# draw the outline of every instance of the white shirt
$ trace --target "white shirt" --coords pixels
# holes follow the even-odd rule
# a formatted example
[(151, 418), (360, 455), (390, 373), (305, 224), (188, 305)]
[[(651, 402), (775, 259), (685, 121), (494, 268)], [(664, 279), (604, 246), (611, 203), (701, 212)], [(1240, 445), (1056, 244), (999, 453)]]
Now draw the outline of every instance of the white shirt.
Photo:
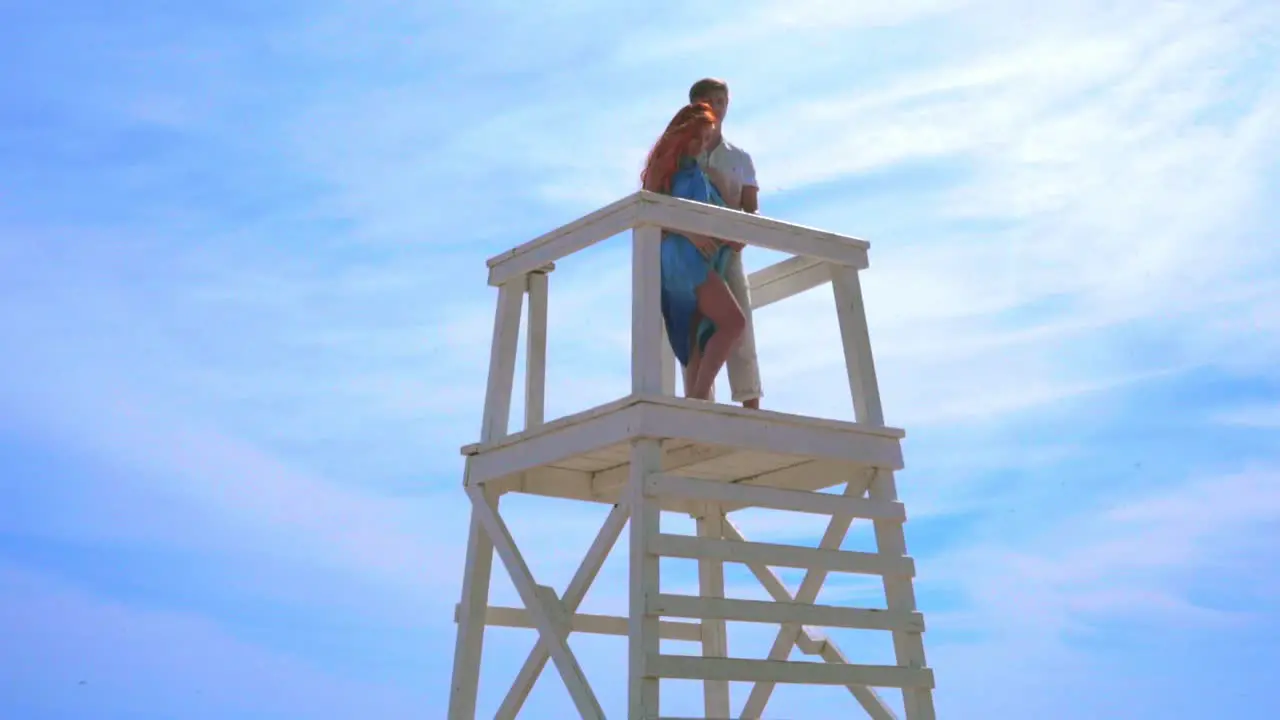
[(727, 202), (737, 205), (743, 187), (758, 187), (753, 162), (748, 152), (722, 138), (720, 143), (709, 153), (703, 152), (698, 159), (700, 166), (712, 168), (727, 178), (732, 185), (730, 188), (721, 188)]

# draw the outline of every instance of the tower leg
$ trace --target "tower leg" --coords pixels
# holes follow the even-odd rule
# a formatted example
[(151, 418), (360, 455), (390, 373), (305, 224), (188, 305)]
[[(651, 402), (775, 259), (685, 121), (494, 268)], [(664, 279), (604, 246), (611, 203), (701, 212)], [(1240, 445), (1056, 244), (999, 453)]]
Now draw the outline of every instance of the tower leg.
[(471, 720), (475, 719), (486, 611), (488, 603), (494, 549), (491, 541), (473, 510), (470, 524), (452, 676), (448, 720)]
[(649, 541), (660, 532), (660, 513), (656, 498), (645, 497), (644, 486), (647, 476), (661, 471), (662, 452), (659, 440), (641, 439), (631, 443), (629, 488), (631, 511), (629, 542), (630, 555), (628, 661), (628, 719), (647, 720), (659, 717), (659, 679), (649, 675), (647, 664), (649, 658), (657, 656), (660, 649), (659, 618), (648, 611), (647, 598), (660, 592), (659, 558), (649, 552)]
[[(704, 680), (704, 709), (707, 718), (730, 718), (729, 684), (728, 680)], [(720, 619), (701, 619), (703, 657), (728, 658), (726, 623)], [(700, 593), (701, 597), (724, 598), (724, 562), (702, 559), (699, 562), (699, 577)], [(719, 540), (723, 538), (725, 517), (720, 505), (708, 504), (703, 507), (702, 515), (696, 518), (698, 536)]]
[[(918, 632), (893, 631), (892, 635), (897, 665), (901, 667), (926, 668), (926, 660), (922, 635)], [(913, 612), (917, 609), (912, 579), (908, 577), (893, 577), (885, 575), (883, 581), (887, 609), (891, 612)], [(878, 552), (893, 557), (906, 556), (905, 536), (902, 524), (888, 521), (874, 520), (873, 524)], [(931, 689), (926, 688), (907, 688), (902, 690), (906, 720), (935, 720), (935, 713)], [(887, 470), (879, 470), (869, 489), (869, 496), (871, 500), (897, 501), (896, 484), (893, 473)]]
[[(832, 269), (833, 291), (842, 338), (856, 421), (877, 426), (884, 426), (884, 416), (872, 354), (868, 326), (858, 274), (855, 268), (841, 267)], [(897, 664), (901, 667), (926, 668), (922, 634), (918, 632), (893, 631), (893, 640)], [(884, 576), (884, 587), (887, 609), (892, 612), (914, 612), (916, 607), (912, 578)], [(901, 523), (875, 519), (873, 523), (878, 552), (886, 556), (901, 557), (906, 555), (905, 534)], [(904, 705), (907, 720), (935, 720), (935, 715), (931, 689), (903, 689)], [(871, 500), (896, 501), (898, 497), (893, 472), (879, 469), (867, 490)]]

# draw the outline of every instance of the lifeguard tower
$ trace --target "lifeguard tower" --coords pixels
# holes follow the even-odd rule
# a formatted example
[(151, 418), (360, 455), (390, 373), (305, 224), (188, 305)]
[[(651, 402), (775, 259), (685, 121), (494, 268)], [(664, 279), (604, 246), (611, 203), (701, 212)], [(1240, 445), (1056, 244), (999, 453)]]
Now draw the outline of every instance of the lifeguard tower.
[[(893, 472), (902, 468), (901, 431), (884, 425), (858, 272), (868, 267), (867, 242), (757, 216), (641, 191), (488, 261), (489, 284), (499, 289), (480, 442), (465, 448), (465, 488), (472, 506), (448, 719), (474, 720), (485, 625), (534, 628), (539, 637), (495, 717), (514, 719), (550, 658), (583, 719), (604, 720), (604, 713), (566, 639), (571, 632), (627, 636), (628, 720), (658, 720), (661, 678), (702, 680), (706, 718), (761, 718), (775, 684), (845, 686), (870, 717), (881, 720), (897, 717), (872, 688), (901, 689), (906, 720), (934, 720), (933, 673), (927, 668), (913, 586), (914, 564), (904, 548), (904, 506), (898, 501)], [(660, 240), (663, 228), (722, 237), (795, 255), (749, 276), (753, 307), (759, 308), (828, 282), (832, 285), (854, 411), (853, 423), (676, 398), (676, 364), (666, 341), (660, 310)], [(626, 397), (573, 415), (544, 422), (548, 276), (555, 261), (626, 230), (632, 230), (631, 392)], [(529, 493), (614, 506), (564, 592), (536, 583), (497, 508), (505, 493)], [(747, 506), (830, 517), (818, 548), (749, 542), (726, 515)], [(611, 548), (629, 524), (629, 611), (626, 618), (575, 613)], [(881, 576), (887, 610), (813, 604), (829, 572)], [(896, 665), (852, 665), (834, 642), (809, 626), (891, 632)], [(780, 628), (766, 660), (729, 657), (725, 621), (777, 624)], [(529, 298), (527, 320), (525, 428), (513, 435), (508, 432), (523, 300)], [(696, 596), (663, 593), (659, 576), (660, 556), (698, 560), (700, 593)], [(775, 602), (724, 598), (725, 562), (744, 564)], [(495, 549), (520, 596), (524, 609), (489, 607), (488, 598)], [(873, 522), (877, 552), (842, 551), (840, 546), (855, 518)], [(663, 534), (658, 523), (661, 511), (695, 516), (697, 535)], [(702, 655), (662, 654), (659, 638), (701, 642)], [(729, 681), (755, 683), (741, 713), (730, 712)], [(807, 570), (793, 596), (770, 566)], [(793, 646), (826, 662), (788, 662)], [(776, 717), (808, 718), (803, 709), (775, 709)]]

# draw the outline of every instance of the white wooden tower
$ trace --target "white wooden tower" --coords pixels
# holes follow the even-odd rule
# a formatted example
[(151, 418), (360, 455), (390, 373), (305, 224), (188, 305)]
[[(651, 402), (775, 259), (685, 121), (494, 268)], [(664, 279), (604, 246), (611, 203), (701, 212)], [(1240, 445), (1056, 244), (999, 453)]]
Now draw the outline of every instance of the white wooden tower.
[[(548, 660), (552, 660), (582, 718), (601, 720), (605, 715), (566, 639), (571, 632), (627, 636), (628, 719), (659, 719), (660, 678), (702, 680), (706, 718), (761, 718), (776, 683), (845, 686), (868, 716), (881, 720), (897, 717), (872, 688), (901, 688), (906, 720), (934, 720), (933, 673), (927, 668), (913, 586), (914, 562), (905, 552), (903, 505), (898, 501), (893, 472), (902, 468), (901, 431), (884, 425), (858, 274), (869, 265), (864, 241), (765, 218), (641, 191), (488, 261), (489, 284), (499, 288), (480, 443), (465, 447), (464, 485), (472, 506), (448, 719), (474, 720), (485, 625), (534, 628), (539, 638), (495, 717), (514, 719)], [(755, 309), (829, 282), (833, 288), (856, 422), (846, 422), (676, 398), (676, 368), (659, 311), (661, 228), (725, 237), (795, 256), (750, 275), (752, 304)], [(547, 423), (544, 416), (548, 275), (555, 261), (628, 229), (632, 230), (631, 392), (625, 398)], [(563, 593), (536, 582), (498, 510), (499, 497), (516, 492), (614, 505), (598, 535)], [(748, 542), (726, 514), (745, 506), (828, 516), (830, 522), (817, 548)], [(577, 614), (577, 609), (614, 543), (629, 525), (629, 611), (626, 617)], [(897, 664), (882, 666), (850, 664), (835, 643), (810, 626), (880, 630), (891, 633)], [(881, 576), (887, 610), (813, 604), (830, 572)], [(726, 643), (725, 621), (777, 624), (780, 628), (767, 659), (732, 658)], [(508, 428), (523, 299), (528, 297), (525, 428), (511, 435)], [(664, 594), (659, 581), (659, 557), (696, 559), (699, 569), (699, 596)], [(724, 599), (725, 562), (745, 564), (775, 602)], [(488, 600), (494, 551), (512, 579), (525, 608), (489, 607)], [(877, 552), (852, 552), (839, 549), (854, 519), (873, 522)], [(696, 518), (697, 536), (662, 533), (658, 524), (661, 511), (687, 513)], [(659, 638), (701, 642), (701, 655), (662, 654)], [(744, 708), (734, 715), (728, 702), (730, 681), (754, 683)], [(806, 569), (804, 579), (793, 597), (770, 566)], [(773, 718), (808, 718), (804, 709), (773, 709)], [(825, 662), (788, 662), (793, 646)], [(816, 492), (843, 486), (843, 494)]]

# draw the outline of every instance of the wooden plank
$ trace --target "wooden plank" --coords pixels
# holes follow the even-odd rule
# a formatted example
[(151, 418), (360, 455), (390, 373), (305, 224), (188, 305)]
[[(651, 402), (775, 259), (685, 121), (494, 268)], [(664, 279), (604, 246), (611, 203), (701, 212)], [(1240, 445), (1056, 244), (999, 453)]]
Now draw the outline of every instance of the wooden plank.
[[(476, 709), (487, 607), (492, 575), (493, 546), (478, 517), (473, 509), (470, 522), (461, 595), (457, 617), (458, 627), (455, 647), (448, 713), (449, 720), (474, 720)], [(498, 498), (492, 500), (497, 505)]]
[(706, 401), (683, 398), (656, 396), (643, 396), (635, 399), (636, 402), (675, 408), (688, 409), (705, 413), (709, 416), (754, 419), (780, 425), (821, 428), (894, 439), (902, 439), (907, 435), (903, 429), (879, 425), (788, 413), (765, 409), (756, 410), (743, 408), (736, 405), (707, 403)]
[(657, 474), (646, 481), (646, 491), (655, 498), (664, 496), (717, 503), (731, 503), (737, 507), (759, 507), (830, 516), (840, 514), (856, 518), (888, 520), (902, 522), (906, 519), (904, 506), (899, 502), (888, 503), (830, 494), (789, 490), (758, 486), (707, 481), (667, 474)]
[(545, 402), (548, 312), (548, 275), (543, 272), (532, 272), (527, 277), (529, 305), (527, 316), (527, 333), (525, 387), (525, 430), (541, 426), (545, 419)]
[(528, 438), (518, 443), (500, 445), (496, 449), (484, 451), (474, 456), (471, 481), (475, 484), (482, 484), (490, 480), (548, 464), (595, 449), (623, 442), (639, 434), (636, 430), (639, 426), (638, 407), (632, 406), (613, 411), (585, 421), (551, 429), (554, 423), (548, 423), (545, 432), (529, 434)]
[(643, 225), (633, 230), (632, 277), (631, 388), (634, 395), (664, 395), (663, 370), (663, 320), (661, 310), (661, 229), (652, 225)]
[[(709, 598), (724, 598), (725, 590), (724, 562), (705, 558), (698, 561), (699, 573), (699, 591), (701, 596)], [(729, 685), (727, 681), (709, 679), (704, 681), (704, 712), (707, 718), (729, 718)], [(712, 618), (701, 623), (702, 637), (702, 656), (707, 657), (728, 657), (726, 623), (721, 619)], [(718, 505), (710, 504), (703, 507), (701, 512), (696, 514), (696, 529), (698, 537), (720, 540), (723, 534), (722, 525), (725, 518)], [(648, 612), (661, 617), (662, 612), (653, 610), (655, 595), (647, 595)], [(650, 475), (649, 480), (656, 476)]]
[[(614, 507), (610, 512), (567, 587), (562, 604), (568, 617), (569, 630), (576, 629), (575, 613), (598, 574), (601, 567), (620, 536), (629, 516), (629, 504), (623, 503)], [(518, 714), (550, 656), (547, 646), (540, 638), (523, 665), (495, 716), (496, 720), (513, 720)], [(526, 614), (525, 620), (534, 628), (533, 619)], [(619, 634), (626, 634), (625, 624)]]
[[(626, 637), (628, 633), (628, 617), (580, 613), (575, 613), (571, 618), (571, 632), (576, 633), (616, 636)], [(486, 612), (486, 625), (493, 627), (503, 627), (525, 629), (536, 629), (533, 621), (528, 611), (520, 608), (497, 606), (489, 606)], [(659, 621), (659, 633), (662, 639), (700, 643), (702, 639), (701, 623), (682, 621)], [(495, 717), (503, 717), (501, 709)]]
[[(797, 644), (802, 633), (802, 626), (798, 623), (789, 623), (780, 628), (768, 656), (770, 661), (781, 661), (787, 659), (793, 646)], [(843, 513), (833, 515), (819, 544), (819, 549), (834, 550), (841, 546), (854, 519), (852, 515)], [(824, 568), (811, 568), (806, 573), (795, 596), (795, 603), (811, 604), (816, 601), (817, 596), (826, 580), (828, 571)], [(743, 714), (749, 717), (762, 715), (774, 687), (768, 683), (757, 683), (752, 689), (744, 706)], [(872, 475), (865, 473), (853, 475), (847, 483), (843, 493), (845, 498), (859, 498), (867, 491)]]
[(758, 309), (799, 294), (831, 281), (831, 266), (814, 258), (795, 256), (752, 273), (748, 278), (752, 309)]
[(465, 488), (477, 517), (481, 522), (492, 543), (497, 554), (501, 558), (522, 601), (529, 611), (541, 638), (558, 670), (580, 715), (591, 720), (604, 720), (604, 713), (565, 637), (559, 621), (560, 610), (547, 607), (546, 594), (533, 580), (532, 576), (508, 529), (480, 487), (472, 485)]
[(798, 623), (851, 629), (924, 632), (923, 616), (919, 613), (896, 613), (885, 610), (818, 605), (803, 603), (743, 600), (714, 597), (660, 594), (650, 598), (649, 608), (652, 613), (665, 617), (676, 617), (772, 624)]
[[(796, 644), (804, 653), (819, 656), (828, 663), (849, 663), (834, 641), (821, 634), (801, 625), (799, 633), (795, 636)], [(849, 684), (845, 687), (874, 720), (896, 720), (893, 713), (874, 690), (863, 685)], [(750, 563), (746, 566), (755, 575), (766, 591), (777, 602), (794, 602), (793, 597), (775, 572), (767, 566), (760, 563)], [(726, 539), (739, 542), (747, 542), (732, 520), (725, 519), (723, 526)]]
[(498, 286), (511, 279), (532, 271), (634, 227), (639, 201), (639, 193), (634, 193), (574, 221), (488, 260), (489, 272), (488, 284)]
[[(917, 632), (894, 632), (893, 638), (896, 660), (899, 665), (914, 668), (923, 668), (927, 665), (922, 635)], [(912, 578), (886, 577), (883, 580), (887, 609), (900, 612), (912, 612), (917, 609)], [(903, 525), (875, 521), (873, 525), (878, 551), (886, 557), (905, 556), (907, 551)], [(935, 720), (936, 715), (932, 695), (928, 689), (904, 690), (904, 707), (908, 720)], [(892, 471), (878, 471), (869, 488), (869, 497), (884, 501), (897, 501), (896, 484)]]
[[(733, 479), (735, 484), (778, 488), (811, 492), (843, 484), (843, 478), (847, 478), (859, 465), (845, 461), (821, 460), (807, 460), (777, 470)], [(728, 507), (736, 507), (729, 503)]]
[(678, 232), (691, 232), (743, 242), (749, 245), (769, 248), (795, 255), (800, 255), (856, 268), (868, 267), (867, 251), (869, 244), (865, 241), (756, 215), (744, 213), (707, 204), (641, 191), (640, 205), (637, 211), (636, 222), (656, 225)]
[(832, 268), (833, 290), (855, 415), (858, 422), (873, 425), (885, 425), (883, 409), (876, 379), (868, 326), (859, 278), (856, 268)]
[(627, 490), (631, 511), (629, 552), (628, 717), (637, 718), (656, 717), (659, 713), (660, 688), (658, 680), (647, 671), (647, 660), (659, 652), (660, 642), (657, 618), (645, 612), (647, 595), (660, 592), (659, 558), (647, 551), (652, 538), (660, 534), (660, 512), (655, 502), (644, 495), (644, 480), (650, 474), (660, 471), (662, 460), (661, 445), (656, 439), (640, 439), (632, 442), (629, 479)]
[(502, 285), (499, 290), (492, 341), (484, 411), (482, 420), (481, 443), (487, 442), (508, 435), (512, 395), (522, 302), (525, 290), (524, 278), (520, 277)]
[(913, 559), (906, 557), (888, 557), (873, 553), (819, 549), (777, 544), (706, 539), (672, 534), (657, 534), (650, 543), (650, 552), (658, 556), (694, 559), (717, 559), (726, 562), (745, 563), (760, 563), (772, 566), (815, 569), (831, 572), (877, 575), (913, 576), (915, 572)]
[(581, 424), (636, 404), (643, 404), (691, 410), (695, 412), (705, 413), (707, 417), (721, 417), (753, 419), (779, 425), (820, 428), (876, 437), (903, 439), (906, 431), (898, 428), (807, 416), (764, 409), (751, 410), (732, 405), (708, 403), (704, 401), (654, 395), (629, 395), (611, 402), (556, 419), (539, 428), (493, 439), (489, 442), (475, 443), (462, 446), (461, 455), (475, 455), (522, 442), (545, 433), (572, 425)]
[[(662, 471), (672, 471), (731, 455), (736, 452), (733, 448), (713, 447), (688, 443), (683, 441), (668, 440), (663, 443), (664, 450), (662, 464)], [(592, 483), (594, 493), (606, 494), (626, 484), (629, 477), (629, 466), (624, 464), (595, 473)]]
[(855, 426), (838, 429), (819, 423), (806, 424), (777, 422), (762, 411), (754, 411), (754, 415), (739, 415), (647, 401), (639, 405), (640, 419), (637, 435), (660, 438), (669, 437), (760, 452), (771, 452), (809, 458), (847, 460), (869, 465), (899, 469), (903, 466), (900, 443), (896, 439), (858, 432)]
[(655, 655), (650, 659), (649, 666), (655, 677), (675, 679), (705, 680), (712, 679), (745, 682), (766, 682), (786, 684), (842, 685), (857, 684), (878, 687), (909, 688), (931, 688), (935, 685), (932, 670), (883, 666), (711, 658), (676, 655)]

